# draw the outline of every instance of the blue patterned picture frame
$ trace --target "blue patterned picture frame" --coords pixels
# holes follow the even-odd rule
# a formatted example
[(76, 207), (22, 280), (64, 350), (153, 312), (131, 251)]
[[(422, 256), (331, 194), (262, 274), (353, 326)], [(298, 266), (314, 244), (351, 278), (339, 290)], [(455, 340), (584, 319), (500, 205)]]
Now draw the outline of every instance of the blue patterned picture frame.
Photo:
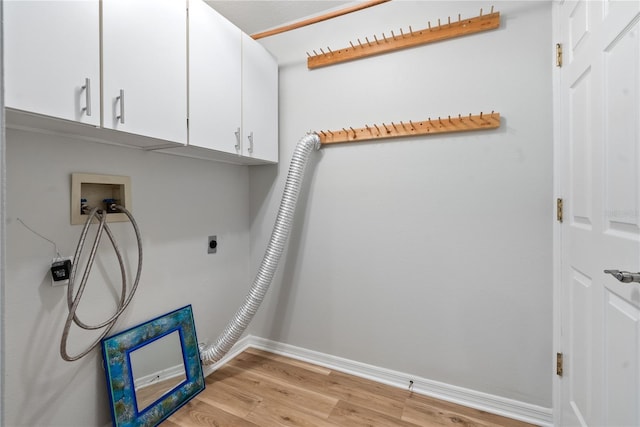
[[(102, 350), (113, 424), (115, 427), (156, 426), (185, 404), (206, 387), (203, 375), (191, 304), (102, 340)], [(135, 390), (130, 356), (132, 352), (176, 331), (179, 333), (186, 379), (148, 406), (139, 410)]]

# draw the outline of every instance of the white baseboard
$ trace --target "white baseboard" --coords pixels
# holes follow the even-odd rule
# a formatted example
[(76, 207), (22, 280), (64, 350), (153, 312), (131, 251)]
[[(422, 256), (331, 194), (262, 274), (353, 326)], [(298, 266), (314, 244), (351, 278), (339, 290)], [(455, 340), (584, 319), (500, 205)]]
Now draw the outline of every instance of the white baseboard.
[(409, 380), (413, 381), (413, 392), (518, 420), (545, 427), (553, 426), (552, 409), (489, 394), (428, 379), (363, 363), (254, 336), (249, 335), (240, 340), (220, 362), (205, 368), (205, 376), (210, 374), (229, 360), (249, 347), (253, 347), (332, 369), (392, 386), (404, 389), (408, 388)]
[(177, 365), (164, 369), (142, 377), (134, 379), (134, 389), (137, 390), (148, 386), (157, 382), (161, 382), (175, 377), (182, 376), (184, 377), (185, 373), (184, 364), (177, 364)]
[(210, 365), (203, 365), (203, 373), (204, 377), (207, 377), (225, 364), (246, 349), (250, 347), (257, 347), (251, 344), (251, 342), (255, 337), (248, 335), (238, 340), (236, 343), (222, 359), (215, 363)]

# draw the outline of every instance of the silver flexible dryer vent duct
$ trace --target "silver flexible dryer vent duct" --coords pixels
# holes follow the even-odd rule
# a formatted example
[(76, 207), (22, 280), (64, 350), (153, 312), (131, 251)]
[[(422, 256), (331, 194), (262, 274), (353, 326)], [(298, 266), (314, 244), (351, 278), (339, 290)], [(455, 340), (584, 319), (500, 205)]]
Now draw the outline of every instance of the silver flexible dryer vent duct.
[(311, 151), (320, 149), (320, 139), (317, 134), (311, 133), (302, 138), (297, 144), (293, 155), (275, 224), (263, 259), (253, 284), (242, 305), (235, 314), (215, 343), (201, 350), (200, 354), (203, 364), (210, 365), (220, 360), (238, 340), (256, 313), (272, 281), (292, 225), (295, 209), (307, 162)]

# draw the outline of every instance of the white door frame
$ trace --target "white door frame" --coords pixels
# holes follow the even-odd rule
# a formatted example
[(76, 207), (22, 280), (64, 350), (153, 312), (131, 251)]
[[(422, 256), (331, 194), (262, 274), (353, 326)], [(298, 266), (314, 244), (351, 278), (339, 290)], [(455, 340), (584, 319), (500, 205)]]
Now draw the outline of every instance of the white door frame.
[(4, 297), (5, 281), (5, 242), (6, 230), (5, 226), (6, 212), (5, 195), (6, 191), (5, 168), (6, 170), (5, 155), (5, 119), (4, 96), (4, 64), (3, 60), (4, 56), (3, 43), (4, 39), (3, 34), (3, 9), (4, 5), (3, 0), (0, 0), (0, 427), (4, 426), (4, 398), (5, 394), (4, 383), (4, 337), (6, 336), (4, 326), (4, 305), (5, 301)]
[[(563, 150), (560, 129), (560, 121), (559, 117), (561, 113), (560, 92), (560, 71), (557, 66), (553, 65), (552, 77), (553, 101), (553, 190), (554, 197), (551, 206), (550, 217), (553, 223), (553, 342), (550, 371), (553, 376), (552, 385), (552, 408), (553, 422), (554, 426), (560, 426), (560, 410), (562, 406), (562, 393), (560, 377), (555, 374), (556, 366), (556, 354), (561, 348), (561, 291), (561, 225), (556, 219), (556, 199), (563, 198), (564, 186), (562, 179)], [(559, 0), (554, 0), (552, 7), (552, 35), (553, 45), (549, 47), (552, 55), (551, 65), (555, 63), (555, 45), (560, 39)]]

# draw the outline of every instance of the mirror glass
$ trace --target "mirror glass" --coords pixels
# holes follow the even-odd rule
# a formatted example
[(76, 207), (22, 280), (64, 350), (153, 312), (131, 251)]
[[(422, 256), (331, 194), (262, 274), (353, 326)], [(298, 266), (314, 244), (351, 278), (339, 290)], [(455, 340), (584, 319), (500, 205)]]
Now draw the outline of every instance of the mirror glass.
[(179, 331), (176, 330), (137, 349), (129, 354), (134, 384), (137, 407), (140, 412), (186, 380), (186, 374), (182, 352), (182, 345), (180, 340)]
[(102, 340), (102, 350), (113, 423), (114, 427), (155, 426), (159, 424), (204, 389), (205, 385), (191, 305), (189, 305), (141, 324)]

